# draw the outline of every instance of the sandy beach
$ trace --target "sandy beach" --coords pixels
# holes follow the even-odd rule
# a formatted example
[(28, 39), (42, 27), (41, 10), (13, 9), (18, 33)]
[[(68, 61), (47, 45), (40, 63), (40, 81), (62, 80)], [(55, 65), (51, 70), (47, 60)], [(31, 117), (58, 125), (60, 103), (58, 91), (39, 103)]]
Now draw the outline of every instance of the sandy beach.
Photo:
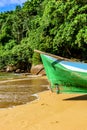
[(38, 94), (39, 97), (38, 100), (36, 100), (30, 103), (23, 105), (17, 106), (12, 108), (4, 109), (0, 109), (0, 130), (87, 130), (87, 95), (75, 94), (59, 94), (53, 93), (49, 90)]

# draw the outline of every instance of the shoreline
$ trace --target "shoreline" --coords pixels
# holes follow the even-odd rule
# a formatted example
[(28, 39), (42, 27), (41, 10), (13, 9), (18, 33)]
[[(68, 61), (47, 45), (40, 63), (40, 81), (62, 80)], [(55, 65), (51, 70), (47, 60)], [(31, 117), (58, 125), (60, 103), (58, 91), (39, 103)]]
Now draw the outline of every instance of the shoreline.
[(2, 81), (0, 81), (0, 109), (3, 108), (1, 109), (6, 108), (12, 108), (18, 105), (27, 104), (25, 103), (32, 102), (33, 100), (37, 100), (38, 96), (38, 94), (41, 90), (41, 92), (47, 90), (48, 90), (48, 82), (45, 80), (47, 79), (45, 79), (39, 75), (40, 76), (34, 75), (29, 75), (24, 77), (20, 78), (22, 77), (16, 79), (14, 78), (15, 79), (10, 79)]
[(24, 76), (13, 78), (1, 79), (0, 82), (1, 83), (11, 82), (16, 81), (27, 80), (28, 78), (28, 81), (30, 77), (30, 79), (39, 78), (37, 77), (41, 78), (46, 77), (43, 79), (47, 79), (46, 76), (36, 75), (27, 75), (29, 76)]
[(36, 94), (40, 97), (39, 98), (38, 100), (35, 100), (26, 104), (17, 106), (12, 108), (2, 109), (0, 109), (0, 128), (3, 130), (42, 130), (54, 130), (52, 129), (59, 130), (84, 130), (82, 129), (86, 130), (87, 118), (87, 95), (79, 94), (59, 94), (53, 93), (49, 90), (50, 91), (46, 91)]

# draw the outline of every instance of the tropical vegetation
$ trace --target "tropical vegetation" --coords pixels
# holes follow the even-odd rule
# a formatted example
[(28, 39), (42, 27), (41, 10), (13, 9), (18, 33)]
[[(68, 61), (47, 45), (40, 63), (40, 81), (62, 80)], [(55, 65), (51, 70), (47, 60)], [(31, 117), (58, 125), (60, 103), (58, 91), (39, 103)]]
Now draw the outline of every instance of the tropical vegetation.
[(28, 0), (23, 4), (22, 8), (21, 6), (16, 6), (16, 8), (14, 11), (2, 12), (0, 14), (0, 69), (1, 69), (8, 65), (14, 65), (19, 67), (17, 68), (23, 68), (26, 70), (33, 64), (37, 64), (40, 62), (40, 58), (38, 54), (34, 53), (34, 49), (37, 49), (43, 51), (70, 58), (78, 58), (85, 61), (87, 60), (87, 4), (86, 0), (35, 0)]

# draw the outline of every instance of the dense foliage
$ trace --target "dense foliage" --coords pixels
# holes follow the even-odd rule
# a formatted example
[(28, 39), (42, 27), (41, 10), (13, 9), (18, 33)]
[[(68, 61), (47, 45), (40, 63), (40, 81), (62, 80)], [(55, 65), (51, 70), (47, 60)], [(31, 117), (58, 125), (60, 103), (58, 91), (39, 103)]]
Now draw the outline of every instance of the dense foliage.
[(79, 58), (82, 60), (87, 60), (87, 2), (84, 0), (32, 0), (28, 0), (23, 4), (22, 8), (21, 6), (17, 6), (15, 10), (15, 11), (0, 13), (0, 68), (2, 68), (8, 65), (15, 65), (19, 67), (17, 68), (21, 68), (23, 67), (27, 69), (30, 67), (30, 64), (37, 64), (40, 60), (39, 54), (33, 53), (34, 48), (35, 49), (36, 49), (59, 55), (66, 57), (72, 58)]

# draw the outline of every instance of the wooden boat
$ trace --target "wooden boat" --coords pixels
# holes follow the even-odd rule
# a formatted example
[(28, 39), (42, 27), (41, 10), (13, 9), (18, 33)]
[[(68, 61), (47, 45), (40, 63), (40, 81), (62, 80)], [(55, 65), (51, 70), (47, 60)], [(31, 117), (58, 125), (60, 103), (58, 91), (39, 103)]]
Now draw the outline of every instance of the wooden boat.
[(67, 92), (71, 93), (69, 92), (80, 93), (87, 93), (87, 63), (75, 62), (72, 61), (66, 58), (61, 57), (46, 53), (36, 50), (35, 51), (39, 53), (40, 53), (42, 60), (46, 73), (47, 76), (50, 83), (51, 83), (51, 87), (53, 90), (56, 86), (58, 88), (58, 92), (60, 89), (60, 92)]

